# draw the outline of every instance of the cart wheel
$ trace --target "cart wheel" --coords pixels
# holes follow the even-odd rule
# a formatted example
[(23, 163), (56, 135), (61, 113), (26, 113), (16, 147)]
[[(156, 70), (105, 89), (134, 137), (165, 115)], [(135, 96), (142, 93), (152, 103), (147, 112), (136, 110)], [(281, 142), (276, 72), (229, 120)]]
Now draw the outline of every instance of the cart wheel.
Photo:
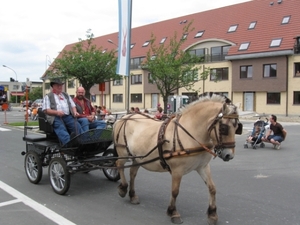
[[(120, 175), (117, 169), (111, 168), (104, 168), (103, 171), (104, 175), (106, 176), (108, 180), (113, 181), (118, 181), (120, 179)], [(117, 156), (114, 150), (113, 149), (109, 149), (107, 150), (103, 153), (103, 157), (104, 156), (116, 157)], [(112, 165), (112, 167), (116, 165), (115, 162), (116, 161), (111, 161), (111, 163), (108, 159), (108, 164), (109, 162), (111, 167)]]
[(70, 174), (67, 168), (67, 165), (63, 158), (55, 157), (50, 162), (48, 170), (49, 177), (52, 188), (57, 194), (64, 195), (68, 190), (70, 186)]
[(262, 142), (260, 145), (261, 148), (264, 148), (265, 146), (264, 142), (263, 144)]
[(248, 148), (248, 145), (246, 144), (244, 144), (244, 148)]
[(36, 152), (32, 151), (28, 151), (25, 156), (24, 164), (25, 170), (26, 175), (30, 182), (34, 184), (38, 184), (40, 181), (42, 177), (43, 172), (42, 167), (42, 162), (39, 156)]

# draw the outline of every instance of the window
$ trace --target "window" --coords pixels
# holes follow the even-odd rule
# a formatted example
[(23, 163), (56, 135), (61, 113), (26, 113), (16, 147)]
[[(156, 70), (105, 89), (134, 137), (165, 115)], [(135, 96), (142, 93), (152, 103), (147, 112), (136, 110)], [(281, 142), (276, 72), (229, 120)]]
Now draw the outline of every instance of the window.
[(143, 61), (145, 58), (146, 57), (139, 57), (137, 58), (131, 58), (130, 61), (130, 69), (141, 69), (141, 65)]
[(216, 69), (211, 69), (210, 72), (210, 79), (211, 81), (224, 80), (228, 80), (228, 68), (214, 68)]
[(239, 25), (234, 25), (230, 26), (227, 32), (229, 33), (230, 32), (235, 32), (238, 26)]
[(212, 62), (225, 60), (225, 57), (228, 53), (230, 46), (219, 46), (217, 47), (212, 47), (211, 50), (211, 60)]
[(123, 79), (121, 78), (118, 80), (114, 80), (113, 82), (113, 86), (122, 86), (123, 84)]
[(142, 94), (131, 94), (131, 103), (142, 103)]
[(288, 24), (290, 19), (290, 16), (287, 16), (283, 17), (281, 24)]
[(161, 39), (160, 44), (162, 44), (166, 41), (167, 37), (165, 37)]
[(240, 52), (242, 50), (247, 50), (250, 44), (249, 42), (245, 43), (242, 43), (239, 48)]
[(300, 77), (300, 61), (299, 63), (295, 63), (294, 65), (295, 71), (295, 75), (296, 77)]
[(13, 85), (13, 90), (18, 90), (19, 89), (19, 85)]
[(252, 66), (241, 66), (240, 69), (240, 77), (241, 79), (248, 78), (252, 78), (253, 73)]
[(106, 49), (105, 49), (101, 52), (104, 53), (108, 50)]
[(267, 93), (267, 104), (280, 104), (280, 93)]
[(294, 91), (293, 96), (293, 104), (295, 104), (300, 105), (300, 91)]
[(189, 81), (198, 81), (198, 70), (196, 69), (194, 70), (193, 70), (186, 72), (185, 76), (182, 78), (184, 79), (188, 82)]
[(200, 48), (202, 49), (197, 49), (189, 50), (189, 54), (199, 56), (204, 56), (205, 54), (205, 48)]
[(136, 44), (131, 44), (131, 50), (135, 45)]
[(48, 90), (50, 89), (50, 83), (45, 83), (45, 89)]
[(155, 82), (152, 77), (151, 73), (148, 73), (148, 83), (152, 84), (155, 83)]
[(138, 75), (132, 75), (131, 78), (131, 84), (142, 84), (142, 75), (140, 74)]
[(188, 34), (183, 34), (182, 39), (183, 40), (185, 40), (187, 38)]
[(75, 81), (73, 80), (68, 80), (68, 88), (74, 88), (75, 86)]
[(248, 28), (249, 29), (254, 29), (256, 25), (257, 22), (255, 21), (253, 22), (251, 22)]
[(199, 38), (203, 36), (204, 32), (205, 31), (198, 31), (194, 38)]
[(276, 77), (277, 75), (277, 64), (265, 64), (267, 65), (263, 65), (263, 77)]
[(116, 103), (122, 103), (123, 101), (123, 94), (113, 94), (113, 102)]
[(281, 44), (282, 38), (276, 38), (278, 39), (273, 39), (271, 42), (270, 47), (279, 47)]
[(149, 45), (150, 41), (146, 41), (142, 46), (143, 47), (145, 47)]

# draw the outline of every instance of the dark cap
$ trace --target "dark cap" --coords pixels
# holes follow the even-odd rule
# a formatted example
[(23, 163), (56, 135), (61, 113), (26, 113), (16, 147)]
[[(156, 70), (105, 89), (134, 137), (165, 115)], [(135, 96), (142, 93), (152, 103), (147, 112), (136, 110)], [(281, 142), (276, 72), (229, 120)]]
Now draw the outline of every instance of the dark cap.
[(53, 78), (51, 79), (50, 80), (50, 85), (52, 88), (53, 84), (60, 84), (61, 85), (66, 84), (59, 79), (61, 78)]

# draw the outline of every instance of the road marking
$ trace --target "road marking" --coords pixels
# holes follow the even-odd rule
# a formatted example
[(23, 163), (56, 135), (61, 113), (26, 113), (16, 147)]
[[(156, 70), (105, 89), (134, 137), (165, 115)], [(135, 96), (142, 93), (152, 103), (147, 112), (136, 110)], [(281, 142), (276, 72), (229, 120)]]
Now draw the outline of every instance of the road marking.
[(13, 204), (21, 202), (21, 200), (17, 199), (13, 200), (0, 203), (0, 207)]
[(71, 225), (77, 225), (51, 210), (40, 204), (13, 188), (1, 181), (0, 182), (0, 188), (2, 189), (17, 199), (12, 201), (16, 201), (14, 203), (20, 202), (20, 201), (24, 203), (26, 205), (32, 208), (36, 211), (38, 212), (49, 219), (58, 224)]
[(12, 131), (10, 129), (2, 128), (0, 126), (0, 131)]

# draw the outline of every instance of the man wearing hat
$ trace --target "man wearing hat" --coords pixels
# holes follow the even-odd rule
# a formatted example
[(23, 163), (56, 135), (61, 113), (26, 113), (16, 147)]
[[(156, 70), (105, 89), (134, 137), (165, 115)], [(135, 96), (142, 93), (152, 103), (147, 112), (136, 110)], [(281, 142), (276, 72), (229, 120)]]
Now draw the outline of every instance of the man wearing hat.
[(53, 126), (54, 131), (58, 137), (62, 145), (67, 144), (70, 140), (70, 134), (73, 133), (77, 135), (82, 133), (83, 131), (78, 121), (73, 118), (79, 115), (76, 109), (75, 104), (70, 96), (66, 93), (62, 91), (62, 87), (64, 83), (58, 78), (54, 78), (50, 80), (50, 85), (52, 88), (52, 92), (49, 93), (44, 97), (42, 110), (43, 110), (47, 117), (48, 122)]

